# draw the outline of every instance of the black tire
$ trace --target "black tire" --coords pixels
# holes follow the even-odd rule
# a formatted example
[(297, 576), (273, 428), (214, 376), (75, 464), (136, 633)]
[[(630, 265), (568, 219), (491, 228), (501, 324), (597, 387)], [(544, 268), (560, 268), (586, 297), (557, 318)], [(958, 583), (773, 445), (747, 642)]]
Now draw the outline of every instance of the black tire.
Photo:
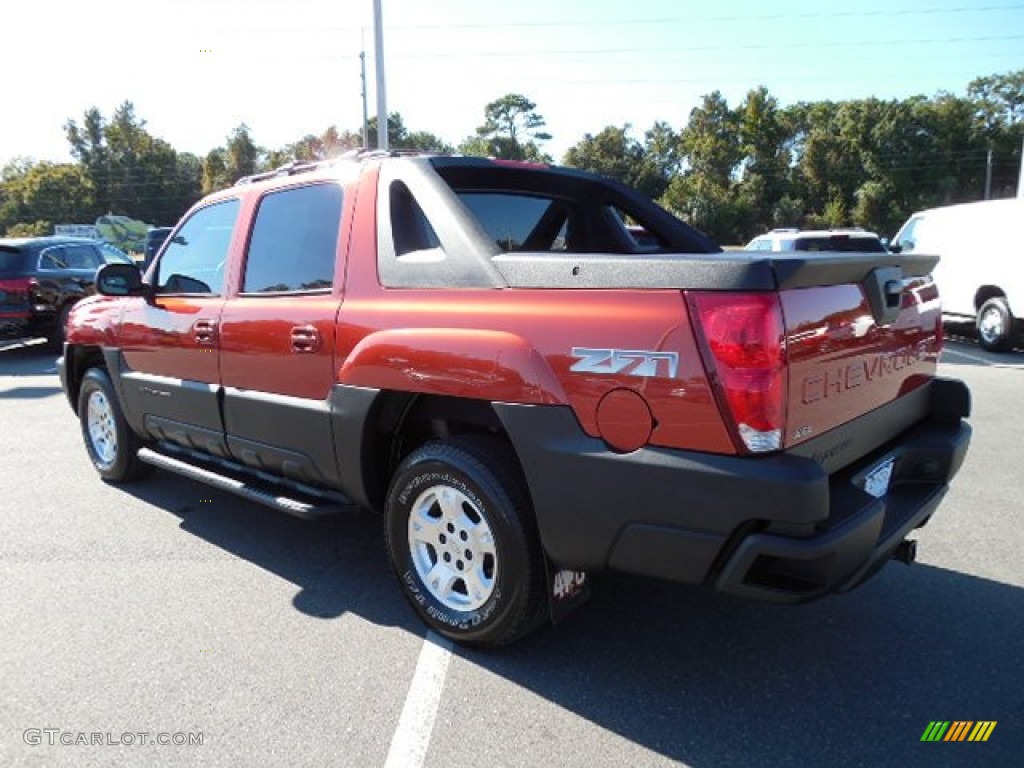
[[(423, 620), (436, 632), (464, 645), (487, 646), (507, 644), (538, 626), (546, 616), (544, 562), (525, 484), (514, 465), (514, 459), (500, 442), (487, 438), (465, 437), (425, 444), (402, 461), (393, 478), (387, 497), (386, 516), (387, 548), (404, 593)], [(436, 571), (439, 579), (430, 584), (427, 577)]]
[(138, 459), (138, 451), (142, 446), (141, 442), (125, 421), (116, 393), (106, 371), (99, 368), (91, 368), (83, 377), (78, 400), (78, 412), (83, 439), (91, 462), (97, 471), (104, 480), (115, 483), (130, 481), (142, 475), (149, 467)]
[(1011, 349), (1013, 340), (1014, 318), (1005, 299), (1002, 296), (986, 300), (977, 313), (976, 326), (978, 339), (980, 346), (987, 350), (995, 352), (1004, 352)]
[(66, 329), (69, 315), (73, 305), (69, 303), (63, 305), (58, 312), (55, 321), (55, 325), (48, 338), (48, 345), (51, 350), (59, 354), (63, 351), (63, 346), (66, 336)]

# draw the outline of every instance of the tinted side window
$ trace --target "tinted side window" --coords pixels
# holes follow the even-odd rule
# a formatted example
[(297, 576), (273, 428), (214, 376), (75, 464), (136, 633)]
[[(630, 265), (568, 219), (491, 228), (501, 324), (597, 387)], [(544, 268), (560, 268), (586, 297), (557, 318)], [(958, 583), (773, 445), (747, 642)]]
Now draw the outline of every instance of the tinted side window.
[(75, 270), (93, 270), (99, 267), (103, 262), (96, 248), (89, 245), (71, 245), (66, 248), (66, 260), (69, 268)]
[(224, 268), (233, 231), (240, 207), (239, 200), (229, 200), (199, 209), (186, 221), (164, 252), (158, 267), (157, 290), (163, 293), (201, 293), (217, 294), (222, 293), (224, 281)]
[(275, 192), (267, 195), (260, 202), (249, 244), (242, 292), (262, 292), (303, 291), (328, 289), (332, 286), (342, 203), (342, 188), (333, 184), (323, 184)]
[(390, 214), (395, 253), (398, 258), (423, 251), (429, 251), (440, 247), (440, 241), (421, 207), (403, 182), (393, 182), (390, 186)]
[(47, 248), (41, 252), (39, 260), (39, 268), (42, 270), (64, 270), (68, 269), (67, 254), (65, 247), (61, 246)]

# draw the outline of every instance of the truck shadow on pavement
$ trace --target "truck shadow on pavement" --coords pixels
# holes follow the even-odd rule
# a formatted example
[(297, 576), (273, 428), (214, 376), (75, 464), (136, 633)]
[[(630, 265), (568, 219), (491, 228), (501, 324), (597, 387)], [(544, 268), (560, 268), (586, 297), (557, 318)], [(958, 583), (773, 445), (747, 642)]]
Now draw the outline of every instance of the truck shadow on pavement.
[[(856, 591), (803, 606), (781, 606), (743, 601), (692, 589), (637, 579), (599, 579), (591, 602), (564, 624), (498, 653), (460, 652), (461, 656), (602, 727), (671, 760), (694, 766), (929, 765), (1016, 765), (1024, 736), (1021, 688), (1024, 683), (1024, 589), (924, 564), (908, 568), (892, 564)], [(995, 720), (999, 723), (988, 744), (928, 744), (919, 740), (931, 720)]]
[[(1024, 684), (1024, 589), (921, 563), (907, 568), (894, 563), (857, 591), (803, 606), (780, 606), (740, 600), (667, 583), (623, 577), (598, 576), (591, 601), (557, 627), (545, 629), (509, 647), (485, 652), (455, 648), (457, 657), (492, 674), (659, 756), (657, 764), (679, 761), (692, 766), (935, 765), (1016, 765), (1024, 735), (1021, 689)], [(306, 615), (329, 619), (351, 612), (376, 624), (423, 636), (426, 631), (401, 594), (384, 552), (382, 520), (369, 512), (308, 523), (167, 473), (157, 472), (148, 481), (121, 487), (145, 502), (179, 517), (181, 529), (299, 586), (292, 606)], [(985, 744), (930, 744), (919, 740), (931, 720), (995, 720), (999, 724)], [(514, 694), (488, 703), (489, 717), (508, 718), (520, 728), (550, 731), (546, 713), (522, 710), (524, 698)]]
[(301, 520), (170, 473), (156, 471), (144, 481), (118, 487), (152, 506), (168, 511), (181, 519), (180, 529), (275, 574), (300, 588), (292, 602), (301, 613), (328, 620), (350, 612), (383, 626), (398, 626), (415, 633), (422, 633), (420, 623), (403, 599), (385, 555), (383, 519), (366, 511), (314, 521)]

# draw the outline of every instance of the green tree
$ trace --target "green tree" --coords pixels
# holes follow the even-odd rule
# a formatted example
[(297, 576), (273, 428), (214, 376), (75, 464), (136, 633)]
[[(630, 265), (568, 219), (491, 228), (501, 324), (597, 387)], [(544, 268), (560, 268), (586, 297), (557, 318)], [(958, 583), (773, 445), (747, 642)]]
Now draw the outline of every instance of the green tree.
[(638, 141), (628, 135), (629, 124), (620, 127), (608, 126), (596, 135), (586, 134), (580, 142), (568, 149), (563, 159), (563, 164), (613, 178), (655, 199), (667, 188), (667, 181), (661, 174), (655, 162), (650, 158), (644, 146)]
[(994, 197), (1009, 197), (1015, 195), (1021, 166), (1021, 150), (1024, 139), (1024, 69), (1004, 74), (977, 78), (968, 85), (967, 94), (975, 108), (979, 131), (987, 149), (991, 149), (993, 154), (992, 192)]
[(87, 213), (86, 218), (90, 220), (105, 212), (113, 210), (111, 151), (106, 140), (106, 122), (99, 110), (93, 106), (84, 113), (81, 126), (70, 118), (64, 126), (66, 136), (71, 146), (71, 154), (85, 169), (92, 182), (95, 192), (95, 208)]
[(680, 148), (689, 173), (699, 175), (723, 187), (728, 187), (734, 179), (735, 172), (742, 158), (739, 129), (739, 121), (737, 113), (729, 107), (727, 102), (720, 92), (715, 91), (703, 97), (701, 105), (691, 111), (688, 123), (680, 134)]
[(747, 226), (752, 215), (746, 202), (737, 196), (735, 185), (725, 184), (704, 174), (689, 173), (678, 175), (672, 179), (666, 192), (660, 201), (664, 207), (706, 234), (720, 244), (742, 244), (747, 236)]
[(828, 201), (825, 205), (821, 213), (815, 213), (808, 215), (806, 224), (809, 228), (822, 229), (841, 228), (849, 225), (845, 204), (841, 198), (837, 197)]
[(201, 181), (202, 193), (206, 195), (230, 185), (233, 181), (230, 177), (227, 166), (227, 154), (223, 148), (218, 147), (210, 151), (202, 161)]
[(25, 231), (24, 226), (29, 226), (33, 233), (52, 234), (54, 225), (60, 223), (76, 223), (90, 219), (83, 218), (83, 211), (90, 211), (94, 206), (92, 186), (82, 167), (77, 164), (57, 164), (44, 162), (27, 164), (19, 167), (8, 166), (5, 170), (0, 197), (0, 232), (6, 231), (10, 234)]
[[(789, 197), (790, 189), (789, 173), (791, 154), (792, 131), (777, 101), (763, 85), (749, 92), (738, 110), (738, 130), (743, 159), (743, 173), (738, 192), (753, 215), (747, 235), (752, 236), (758, 232), (785, 224), (784, 218), (792, 214), (795, 202)], [(789, 204), (779, 205), (783, 199), (789, 200)]]
[(252, 140), (249, 128), (245, 123), (240, 123), (228, 137), (225, 149), (225, 168), (231, 180), (236, 182), (239, 178), (257, 173), (261, 168), (261, 159), (264, 151)]
[(196, 164), (186, 157), (181, 158), (168, 143), (151, 135), (146, 129), (146, 122), (137, 116), (132, 102), (126, 101), (116, 109), (109, 123), (95, 107), (85, 111), (81, 125), (71, 118), (65, 124), (65, 132), (71, 146), (71, 154), (82, 166), (94, 191), (92, 210), (82, 212), (80, 220), (90, 221), (103, 214), (114, 213), (149, 222), (173, 222), (197, 199), (199, 192)]
[(485, 106), (485, 123), (477, 129), (476, 135), (465, 139), (458, 149), (461, 153), (508, 159), (541, 162), (551, 162), (551, 158), (541, 150), (538, 142), (550, 140), (551, 135), (541, 129), (547, 124), (544, 119), (536, 110), (536, 104), (521, 94), (509, 93)]
[(336, 126), (332, 125), (319, 135), (309, 134), (298, 141), (286, 147), (282, 155), (278, 156), (274, 153), (269, 153), (266, 165), (270, 168), (275, 168), (290, 162), (312, 162), (325, 160), (334, 157), (361, 146), (362, 136), (349, 131), (339, 132)]
[(742, 158), (738, 116), (719, 91), (704, 96), (700, 105), (691, 111), (687, 126), (681, 131), (679, 144), (684, 170), (672, 179), (660, 201), (666, 207), (720, 243), (738, 243), (745, 237), (750, 215), (749, 207), (736, 193), (735, 174)]
[(968, 84), (967, 95), (975, 104), (979, 116), (985, 124), (987, 130), (994, 130), (1024, 123), (1024, 69), (1001, 75), (992, 75), (975, 79)]
[[(423, 131), (412, 132), (405, 126), (404, 121), (400, 113), (389, 113), (388, 120), (388, 141), (390, 149), (401, 149), (418, 150), (430, 152), (452, 152), (452, 147), (434, 134)], [(378, 122), (376, 116), (368, 119), (368, 131), (369, 149), (377, 148), (377, 128)]]
[(262, 162), (265, 152), (252, 140), (247, 124), (241, 123), (229, 134), (223, 147), (218, 147), (208, 152), (202, 163), (201, 179), (203, 195), (230, 186), (243, 177), (255, 174), (265, 169)]
[(682, 165), (682, 158), (679, 135), (667, 122), (657, 121), (645, 132), (644, 143), (645, 158), (663, 182), (666, 187), (671, 179), (681, 171)]
[(33, 222), (19, 222), (9, 227), (6, 231), (5, 236), (10, 237), (33, 237), (46, 236), (53, 233), (53, 226), (51, 222), (40, 220)]

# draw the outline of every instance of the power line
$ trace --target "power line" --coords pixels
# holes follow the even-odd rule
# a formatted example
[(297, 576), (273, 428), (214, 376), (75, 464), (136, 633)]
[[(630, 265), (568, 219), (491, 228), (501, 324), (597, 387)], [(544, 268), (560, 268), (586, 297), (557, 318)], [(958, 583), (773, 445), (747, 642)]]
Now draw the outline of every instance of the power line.
[[(779, 48), (779, 41), (769, 43), (735, 44), (685, 45), (669, 49), (637, 48), (548, 49), (493, 50), (479, 51), (404, 53), (393, 54), (393, 58), (417, 59), (422, 58), (500, 58), (545, 55), (570, 55), (665, 54), (675, 55), (683, 53), (748, 50), (770, 50)], [(830, 41), (826, 40), (786, 42), (786, 50), (846, 47), (883, 47), (907, 45), (940, 45), (1010, 41), (1024, 40), (1024, 34), (992, 35), (972, 37), (918, 38), (887, 40)]]
[(709, 22), (714, 23), (757, 20), (755, 21), (890, 17), (1011, 11), (1024, 9), (1024, 4), (1016, 3), (1008, 5), (942, 7), (884, 10), (838, 11), (820, 11), (808, 13), (791, 13), (739, 14), (701, 17), (697, 15), (601, 20), (529, 21), (516, 22), (434, 23), (388, 25), (393, 29), (411, 30), (430, 29), (550, 28), (611, 27), (646, 25), (657, 25), (680, 22), (690, 24)]

